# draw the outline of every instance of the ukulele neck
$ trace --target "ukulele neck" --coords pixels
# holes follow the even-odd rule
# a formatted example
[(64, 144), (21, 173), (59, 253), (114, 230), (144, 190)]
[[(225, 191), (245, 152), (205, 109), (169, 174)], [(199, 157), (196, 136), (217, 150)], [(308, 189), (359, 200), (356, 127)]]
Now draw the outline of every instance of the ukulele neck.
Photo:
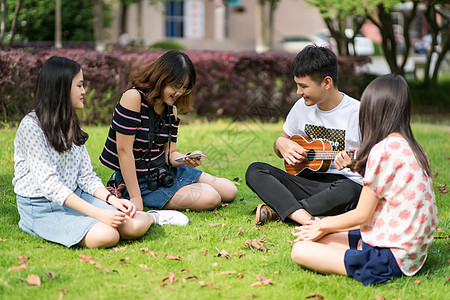
[[(318, 160), (333, 160), (340, 151), (336, 151), (316, 150), (309, 150), (307, 156), (310, 157), (310, 152), (313, 151), (315, 152), (311, 155), (313, 155), (313, 159)], [(354, 152), (346, 151), (347, 155), (352, 159), (354, 159), (355, 154)]]

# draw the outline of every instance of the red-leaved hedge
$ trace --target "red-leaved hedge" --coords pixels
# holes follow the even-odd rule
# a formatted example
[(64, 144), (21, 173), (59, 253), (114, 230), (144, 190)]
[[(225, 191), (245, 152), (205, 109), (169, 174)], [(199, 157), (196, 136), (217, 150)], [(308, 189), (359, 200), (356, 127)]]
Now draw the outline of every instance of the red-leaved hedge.
[[(260, 121), (273, 121), (284, 118), (294, 102), (298, 99), (291, 71), (291, 63), (296, 55), (274, 52), (259, 54), (252, 52), (215, 52), (187, 51), (197, 71), (197, 83), (192, 93), (194, 113), (211, 118), (228, 117), (239, 120), (252, 119)], [(40, 70), (44, 62), (53, 55), (63, 56), (79, 62), (82, 66), (87, 92), (85, 109), (82, 113), (81, 117), (84, 124), (109, 124), (114, 107), (123, 91), (129, 86), (128, 77), (131, 70), (150, 63), (163, 52), (113, 50), (102, 52), (76, 49), (50, 50), (35, 49), (26, 51), (20, 50), (0, 51), (0, 124), (14, 125), (32, 108), (36, 82)], [(355, 74), (355, 66), (360, 66), (369, 62), (367, 57), (339, 57), (340, 90), (356, 98), (360, 97), (362, 76)]]

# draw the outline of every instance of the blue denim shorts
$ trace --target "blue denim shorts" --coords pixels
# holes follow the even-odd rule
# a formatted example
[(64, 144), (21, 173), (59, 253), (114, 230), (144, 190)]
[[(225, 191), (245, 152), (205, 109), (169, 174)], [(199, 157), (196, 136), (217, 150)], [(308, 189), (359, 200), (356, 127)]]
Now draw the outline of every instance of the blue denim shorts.
[[(201, 175), (202, 171), (198, 169), (194, 168), (190, 168), (184, 165), (180, 167), (172, 168), (171, 174), (174, 179), (174, 184), (170, 187), (160, 187), (156, 190), (152, 191), (148, 189), (147, 179), (147, 175), (138, 175), (138, 181), (144, 206), (160, 209), (162, 209), (167, 202), (173, 197), (178, 190), (187, 185), (197, 182)], [(116, 181), (123, 182), (123, 178), (120, 172), (116, 171), (115, 175)], [(130, 197), (128, 192), (126, 188), (122, 195), (123, 198), (129, 199)]]
[(362, 250), (357, 250), (357, 245), (361, 237), (360, 230), (354, 230), (348, 232), (349, 243), (350, 249), (346, 251), (344, 258), (344, 262), (347, 273), (347, 275), (363, 283), (364, 286), (378, 284), (404, 275), (400, 269), (390, 249), (386, 248), (374, 247), (363, 242), (362, 243)]
[[(69, 247), (76, 245), (82, 240), (93, 225), (100, 221), (85, 215), (65, 205), (61, 205), (55, 202), (49, 200), (44, 197), (34, 198), (23, 197), (16, 195), (17, 205), (20, 217), (19, 226), (22, 230), (34, 236), (38, 236), (46, 240)], [(97, 207), (105, 209), (116, 209), (109, 205), (105, 202), (90, 195), (77, 188), (74, 193), (89, 203)]]

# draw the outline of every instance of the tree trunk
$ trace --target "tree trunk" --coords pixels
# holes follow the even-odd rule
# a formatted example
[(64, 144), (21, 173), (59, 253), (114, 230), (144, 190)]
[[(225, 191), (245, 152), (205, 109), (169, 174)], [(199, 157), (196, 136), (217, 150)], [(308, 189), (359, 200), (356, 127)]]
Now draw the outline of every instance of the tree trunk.
[[(405, 51), (403, 57), (402, 64), (401, 62), (400, 68), (404, 73), (404, 69), (406, 65), (407, 59), (409, 58), (409, 54), (411, 47), (411, 43), (409, 33), (412, 21), (416, 15), (418, 2), (414, 0), (413, 5), (413, 7), (409, 13), (405, 21), (403, 29), (403, 35), (405, 42)], [(394, 35), (394, 39), (395, 41), (395, 37)]]
[(275, 17), (275, 13), (279, 0), (271, 0), (270, 3), (269, 19), (268, 26), (267, 30), (268, 28), (267, 46), (271, 49), (273, 48), (274, 30)]
[(58, 49), (62, 48), (62, 32), (61, 13), (61, 0), (56, 0), (55, 15), (55, 48)]
[(436, 61), (436, 62), (432, 77), (432, 81), (435, 85), (437, 83), (438, 79), (438, 74), (441, 63), (443, 62), (446, 56), (446, 54), (450, 49), (450, 38), (447, 37), (445, 44), (442, 44), (442, 48)]
[(119, 34), (122, 34), (126, 32), (127, 31), (126, 28), (127, 17), (128, 5), (126, 2), (126, 0), (121, 0), (120, 16), (119, 23)]
[[(432, 83), (436, 84), (438, 80), (439, 68), (449, 50), (450, 46), (450, 40), (449, 36), (450, 32), (449, 28), (450, 24), (450, 5), (445, 6), (441, 5), (439, 13), (441, 20), (441, 26), (439, 26), (437, 20), (438, 14), (436, 1), (429, 1), (427, 4), (427, 9), (425, 13), (425, 16), (429, 25), (431, 29), (432, 41), (430, 48), (427, 54), (427, 60), (425, 66), (424, 82), (426, 86)], [(433, 54), (438, 43), (437, 40), (439, 33), (441, 34), (441, 50), (438, 55), (434, 68), (433, 73), (430, 79), (430, 71)]]
[(389, 66), (391, 73), (396, 74), (403, 74), (405, 70), (401, 70), (397, 62), (397, 49), (394, 31), (393, 30), (393, 22), (390, 13), (385, 10), (383, 4), (378, 4), (378, 13), (379, 23), (369, 15), (367, 15), (370, 21), (376, 25), (379, 29), (382, 36), (382, 46), (384, 53), (385, 58)]
[(103, 39), (103, 11), (102, 4), (103, 6), (102, 0), (95, 0), (94, 3), (94, 31), (95, 47), (97, 51), (102, 51), (106, 48), (105, 47)]
[(6, 13), (6, 0), (1, 0), (0, 15), (1, 15), (0, 32), (0, 49), (3, 49), (4, 47), (4, 46), (3, 42), (5, 33)]
[(143, 43), (142, 22), (142, 9), (143, 1), (141, 0), (138, 1), (137, 21), (137, 42), (139, 46), (141, 46), (145, 43)]
[(15, 10), (14, 15), (11, 26), (10, 35), (10, 40), (9, 47), (12, 47), (13, 45), (14, 40), (15, 32), (16, 25), (19, 13), (20, 10), (23, 2), (23, 0), (19, 0), (17, 3)]
[(256, 22), (255, 27), (256, 27), (255, 32), (256, 30), (255, 43), (255, 51), (259, 53), (265, 52), (268, 51), (266, 44), (265, 31), (265, 20), (264, 13), (265, 1), (263, 0), (259, 0), (257, 1), (256, 12), (256, 19), (255, 17)]

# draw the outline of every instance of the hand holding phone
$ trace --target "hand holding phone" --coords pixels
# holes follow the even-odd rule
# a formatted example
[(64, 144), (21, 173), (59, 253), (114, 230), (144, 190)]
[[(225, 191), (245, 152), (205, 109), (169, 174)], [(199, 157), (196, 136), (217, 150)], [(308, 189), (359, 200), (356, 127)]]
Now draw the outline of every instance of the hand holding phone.
[(184, 156), (180, 157), (175, 159), (176, 162), (183, 163), (183, 159), (186, 158), (198, 159), (202, 159), (202, 160), (207, 158), (207, 155), (203, 154), (204, 153), (200, 153), (196, 152), (198, 153), (189, 153)]

